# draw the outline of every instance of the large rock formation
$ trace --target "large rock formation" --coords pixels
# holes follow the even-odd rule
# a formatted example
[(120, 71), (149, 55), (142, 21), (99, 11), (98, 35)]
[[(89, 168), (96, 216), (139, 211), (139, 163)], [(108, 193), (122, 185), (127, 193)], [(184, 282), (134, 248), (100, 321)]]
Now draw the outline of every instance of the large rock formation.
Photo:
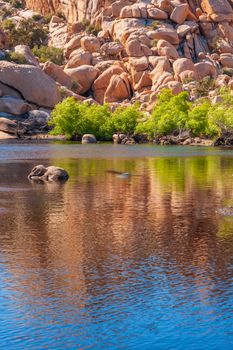
[[(98, 103), (128, 103), (139, 100), (148, 111), (154, 102), (159, 91), (163, 88), (169, 88), (175, 93), (179, 93), (183, 89), (188, 90), (192, 99), (205, 78), (215, 79), (218, 75), (224, 76), (219, 80), (229, 87), (233, 86), (232, 79), (226, 77), (226, 73), (233, 69), (233, 0), (227, 0), (55, 0), (26, 0), (27, 6), (43, 14), (57, 14), (61, 12), (65, 16), (67, 23), (61, 17), (53, 16), (50, 25), (50, 45), (63, 48), (66, 61), (64, 66), (60, 68), (48, 62), (44, 67), (44, 72), (63, 87), (63, 96), (71, 95), (75, 93), (84, 96), (79, 98), (87, 99), (91, 97)], [(53, 98), (51, 105), (55, 102), (57, 98)], [(19, 90), (24, 97), (23, 89)]]
[(0, 61), (0, 82), (4, 85), (19, 93), (23, 99), (27, 101), (36, 105), (51, 108), (60, 101), (60, 97), (58, 88), (54, 80), (52, 79), (46, 74), (38, 67), (33, 66), (29, 65), (19, 65), (12, 63), (4, 61)]

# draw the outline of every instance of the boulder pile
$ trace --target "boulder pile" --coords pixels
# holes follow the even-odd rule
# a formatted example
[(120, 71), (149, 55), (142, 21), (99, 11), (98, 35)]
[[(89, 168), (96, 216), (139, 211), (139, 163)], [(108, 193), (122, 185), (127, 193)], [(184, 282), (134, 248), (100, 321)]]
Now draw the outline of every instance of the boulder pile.
[[(87, 100), (93, 103), (127, 104), (139, 101), (144, 109), (150, 111), (155, 102), (158, 92), (165, 88), (170, 88), (175, 95), (185, 89), (190, 93), (190, 98), (195, 99), (203, 80), (210, 79), (216, 83), (211, 85), (211, 97), (216, 98), (215, 89), (223, 85), (233, 88), (233, 2), (229, 0), (94, 0), (52, 0), (48, 2), (43, 0), (25, 0), (31, 11), (52, 15), (49, 27), (49, 46), (63, 48), (65, 63), (62, 67), (50, 62), (40, 65), (28, 47), (16, 47), (15, 51), (24, 55), (28, 65), (20, 65), (0, 61), (0, 111), (19, 115), (42, 107), (52, 109), (63, 97), (74, 96), (80, 101)], [(5, 33), (0, 31), (0, 45), (3, 51), (7, 46), (7, 39)], [(55, 14), (63, 12), (64, 18)]]

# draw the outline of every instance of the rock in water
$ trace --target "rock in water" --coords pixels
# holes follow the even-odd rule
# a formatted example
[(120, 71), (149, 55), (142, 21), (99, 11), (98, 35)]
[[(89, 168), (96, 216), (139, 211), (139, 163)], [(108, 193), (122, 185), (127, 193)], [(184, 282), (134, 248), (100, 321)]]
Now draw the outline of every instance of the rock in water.
[(95, 135), (91, 134), (84, 134), (82, 138), (82, 144), (86, 144), (95, 143), (97, 142)]
[(54, 166), (45, 167), (44, 165), (36, 165), (32, 170), (28, 176), (29, 180), (45, 182), (47, 181), (50, 182), (65, 182), (68, 180), (69, 176), (66, 170), (65, 169)]
[(225, 207), (224, 208), (220, 208), (216, 211), (221, 215), (226, 216), (233, 217), (233, 207)]

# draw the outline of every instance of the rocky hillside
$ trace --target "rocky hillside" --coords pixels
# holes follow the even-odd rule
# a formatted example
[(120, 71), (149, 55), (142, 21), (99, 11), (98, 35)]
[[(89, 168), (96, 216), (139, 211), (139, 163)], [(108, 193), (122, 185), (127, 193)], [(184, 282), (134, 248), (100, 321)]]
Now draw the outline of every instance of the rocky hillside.
[[(142, 108), (150, 111), (156, 100), (156, 96), (161, 89), (170, 88), (175, 95), (185, 89), (189, 92), (190, 98), (194, 99), (204, 94), (209, 95), (213, 99), (217, 99), (219, 86), (226, 85), (233, 87), (233, 1), (229, 0), (140, 0), (26, 0), (25, 3), (29, 10), (16, 7), (10, 17), (18, 26), (22, 19), (38, 18), (38, 13), (52, 17), (48, 26), (48, 41), (45, 45), (62, 49), (64, 53), (64, 65), (58, 65), (52, 62), (40, 63), (27, 46), (20, 45), (9, 49), (24, 55), (27, 65), (21, 65), (4, 60), (4, 52), (9, 50), (6, 31), (1, 32), (2, 61), (0, 63), (0, 110), (14, 114), (28, 113), (29, 109), (52, 108), (58, 101), (73, 94), (77, 99), (100, 103), (106, 102), (111, 104), (141, 102)], [(0, 8), (4, 12), (10, 1), (1, 1)], [(12, 102), (8, 98), (12, 98), (17, 108), (13, 111)]]

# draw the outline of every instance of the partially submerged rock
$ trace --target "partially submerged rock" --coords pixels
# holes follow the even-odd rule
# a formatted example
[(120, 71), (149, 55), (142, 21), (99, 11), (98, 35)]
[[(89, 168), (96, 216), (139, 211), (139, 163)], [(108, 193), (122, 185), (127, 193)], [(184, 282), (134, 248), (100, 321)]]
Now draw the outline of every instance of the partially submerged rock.
[(82, 138), (82, 144), (92, 144), (97, 142), (95, 135), (91, 134), (84, 134)]
[(54, 166), (45, 167), (44, 165), (36, 165), (32, 170), (28, 176), (29, 180), (45, 182), (45, 181), (52, 182), (65, 182), (68, 180), (69, 176), (66, 170), (65, 169)]

